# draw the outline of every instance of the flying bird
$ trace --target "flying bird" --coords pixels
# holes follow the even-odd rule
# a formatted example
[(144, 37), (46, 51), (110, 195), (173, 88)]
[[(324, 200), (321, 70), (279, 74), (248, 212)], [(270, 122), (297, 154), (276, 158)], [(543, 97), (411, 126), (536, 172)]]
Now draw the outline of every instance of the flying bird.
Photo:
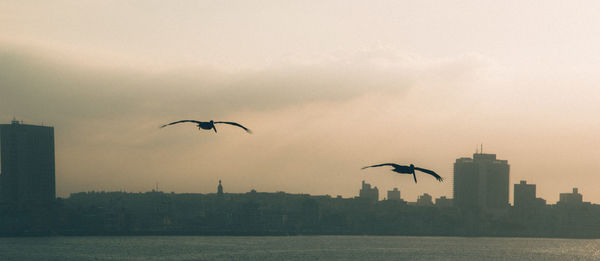
[(163, 125), (159, 128), (164, 128), (164, 127), (181, 123), (184, 123), (189, 122), (197, 124), (197, 126), (200, 130), (204, 129), (205, 130), (209, 130), (213, 129), (216, 132), (215, 124), (227, 124), (239, 127), (243, 129), (248, 133), (252, 133), (253, 132), (249, 129), (245, 127), (240, 124), (233, 122), (218, 121), (216, 122), (212, 120), (208, 122), (205, 122), (193, 120), (180, 120)]
[(415, 167), (412, 163), (408, 166), (395, 164), (393, 163), (382, 163), (384, 164), (380, 164), (369, 166), (363, 167), (362, 169), (370, 168), (372, 167), (391, 166), (395, 168), (391, 170), (393, 171), (402, 174), (412, 174), (414, 178), (415, 183), (417, 183), (417, 181), (415, 171), (416, 170), (426, 173), (435, 177), (438, 181), (442, 182), (443, 178), (436, 173), (434, 171), (417, 167)]

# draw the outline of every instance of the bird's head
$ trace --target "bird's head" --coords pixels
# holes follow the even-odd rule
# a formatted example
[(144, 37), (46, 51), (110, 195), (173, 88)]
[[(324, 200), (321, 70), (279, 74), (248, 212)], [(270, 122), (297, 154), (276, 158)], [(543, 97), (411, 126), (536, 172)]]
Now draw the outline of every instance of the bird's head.
[(414, 168), (414, 164), (410, 164), (410, 167), (413, 168)]

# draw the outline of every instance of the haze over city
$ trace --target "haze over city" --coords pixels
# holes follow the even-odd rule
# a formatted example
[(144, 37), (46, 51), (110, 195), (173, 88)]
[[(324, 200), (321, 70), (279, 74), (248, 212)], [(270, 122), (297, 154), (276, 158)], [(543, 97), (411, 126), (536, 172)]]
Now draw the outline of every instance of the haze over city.
[[(483, 151), (496, 154), (510, 164), (510, 184), (523, 180), (536, 184), (538, 196), (554, 203), (560, 193), (578, 187), (585, 201), (600, 202), (600, 191), (595, 189), (600, 171), (600, 137), (598, 72), (600, 39), (598, 18), (599, 3), (584, 0), (581, 5), (552, 1), (534, 3), (479, 1), (442, 2), (422, 1), (413, 3), (386, 1), (376, 3), (352, 1), (299, 2), (258, 1), (248, 2), (182, 1), (175, 4), (158, 1), (131, 3), (108, 1), (82, 4), (76, 1), (25, 3), (4, 0), (0, 5), (0, 121), (7, 124), (13, 117), (34, 124), (44, 123), (55, 127), (57, 197), (88, 190), (148, 191), (157, 185), (164, 191), (213, 193), (220, 178), (226, 185), (227, 192), (268, 191), (355, 196), (363, 179), (384, 191), (398, 186), (404, 198), (413, 201), (425, 191), (433, 196), (452, 196), (452, 166), (456, 158), (470, 156), (482, 142)], [(382, 162), (411, 163), (433, 169), (446, 179), (444, 183), (422, 177), (416, 185), (408, 175), (395, 175), (384, 170), (360, 171), (363, 166)], [(217, 135), (181, 125), (159, 130), (161, 124), (185, 118), (239, 121), (255, 132), (248, 136), (237, 129), (221, 128)]]

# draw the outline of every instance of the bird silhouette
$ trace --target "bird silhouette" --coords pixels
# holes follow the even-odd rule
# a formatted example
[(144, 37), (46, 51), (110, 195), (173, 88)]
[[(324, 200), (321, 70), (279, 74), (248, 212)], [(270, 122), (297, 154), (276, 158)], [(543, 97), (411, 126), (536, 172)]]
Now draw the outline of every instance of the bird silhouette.
[(372, 167), (391, 166), (395, 168), (391, 170), (393, 171), (402, 174), (412, 174), (414, 178), (415, 183), (417, 183), (417, 181), (415, 171), (416, 170), (429, 174), (436, 178), (438, 181), (442, 182), (443, 178), (436, 173), (434, 171), (417, 167), (415, 167), (412, 163), (408, 166), (395, 164), (393, 163), (382, 163), (384, 164), (380, 164), (369, 166), (363, 167), (362, 169), (370, 168)]
[(192, 123), (196, 123), (198, 128), (201, 130), (203, 129), (205, 130), (209, 130), (213, 129), (216, 133), (217, 131), (216, 127), (215, 129), (215, 124), (227, 124), (239, 127), (243, 129), (248, 133), (252, 133), (253, 132), (249, 129), (245, 127), (240, 124), (233, 122), (218, 121), (216, 122), (212, 120), (208, 122), (205, 122), (193, 120), (180, 120), (163, 125), (159, 128), (164, 128), (164, 127), (181, 123), (191, 122)]

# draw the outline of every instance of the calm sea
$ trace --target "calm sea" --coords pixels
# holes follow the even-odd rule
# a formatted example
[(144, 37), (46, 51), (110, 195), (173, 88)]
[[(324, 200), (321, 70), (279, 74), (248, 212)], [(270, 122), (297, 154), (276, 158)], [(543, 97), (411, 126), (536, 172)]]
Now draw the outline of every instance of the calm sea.
[(412, 237), (392, 236), (302, 236), (280, 237), (214, 237), (192, 236), (141, 236), (139, 237), (60, 237), (38, 238), (0, 238), (0, 260), (225, 260), (545, 260), (600, 260), (600, 240), (574, 239), (495, 238)]

